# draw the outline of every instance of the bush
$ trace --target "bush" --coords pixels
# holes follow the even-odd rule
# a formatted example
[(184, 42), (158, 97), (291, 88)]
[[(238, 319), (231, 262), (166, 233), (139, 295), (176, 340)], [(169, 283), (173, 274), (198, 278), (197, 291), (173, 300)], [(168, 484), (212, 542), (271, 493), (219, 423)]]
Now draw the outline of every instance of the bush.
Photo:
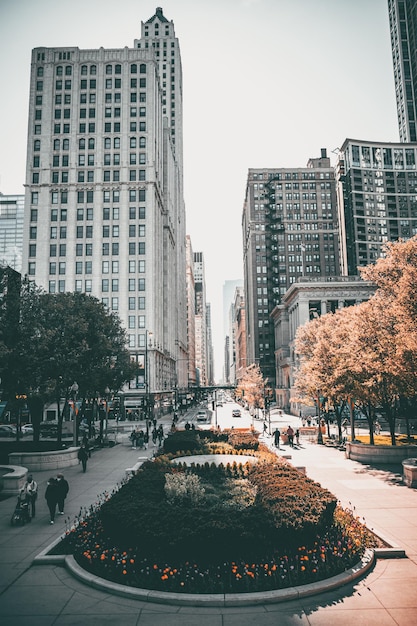
[[(257, 454), (265, 459), (254, 465), (234, 463), (225, 466), (206, 463), (190, 467), (169, 462), (171, 454), (158, 457), (152, 462), (146, 462), (138, 473), (82, 520), (67, 536), (61, 548), (72, 554), (81, 565), (90, 571), (110, 580), (144, 588), (203, 593), (245, 592), (280, 588), (314, 581), (340, 572), (356, 563), (370, 541), (368, 531), (348, 513), (335, 515), (336, 497), (286, 463), (263, 453), (261, 446)], [(177, 446), (183, 450), (188, 447), (183, 444), (206, 446), (207, 440), (201, 441), (195, 433), (176, 433), (166, 441), (171, 451)], [(216, 447), (221, 441), (210, 439)]]

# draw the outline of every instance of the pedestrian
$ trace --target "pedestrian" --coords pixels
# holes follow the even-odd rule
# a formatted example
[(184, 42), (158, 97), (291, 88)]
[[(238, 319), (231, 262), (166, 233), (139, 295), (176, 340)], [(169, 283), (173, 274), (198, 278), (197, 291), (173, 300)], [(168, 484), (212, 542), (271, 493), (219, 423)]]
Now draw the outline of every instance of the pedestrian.
[(50, 524), (54, 524), (56, 508), (58, 501), (58, 493), (57, 482), (56, 478), (53, 477), (48, 480), (46, 489), (45, 494), (45, 499), (46, 499), (50, 514)]
[(135, 428), (134, 428), (130, 435), (130, 439), (132, 443), (132, 449), (136, 449), (137, 443), (137, 433)]
[(290, 425), (287, 430), (288, 444), (289, 442), (290, 447), (293, 447), (294, 437), (294, 431)]
[(296, 444), (298, 447), (300, 444), (299, 439), (300, 435), (300, 431), (298, 427), (295, 432)]
[(78, 451), (78, 459), (82, 464), (83, 472), (85, 473), (86, 472), (88, 456), (88, 452), (86, 450), (84, 446), (81, 446)]
[(152, 433), (152, 440), (154, 447), (155, 447), (158, 435), (156, 428), (153, 428)]
[(164, 434), (162, 425), (160, 425), (157, 432), (159, 442), (159, 446), (161, 446), (164, 438)]
[(280, 436), (281, 434), (278, 428), (276, 428), (274, 432), (274, 444), (279, 450), (280, 446), (279, 444), (280, 440)]
[(84, 435), (82, 440), (82, 444), (85, 448), (88, 454), (88, 457), (91, 458), (91, 450), (89, 444), (88, 439), (86, 435)]
[(139, 449), (142, 449), (144, 445), (144, 434), (143, 430), (140, 430), (137, 436), (137, 445)]
[(35, 517), (35, 505), (38, 494), (38, 486), (36, 482), (33, 478), (32, 474), (28, 474), (27, 479), (24, 485), (21, 490), (20, 494), (22, 501), (24, 500), (28, 503), (31, 513), (31, 517)]
[(266, 434), (267, 434), (267, 424), (265, 420), (263, 423), (263, 433)]
[(60, 514), (63, 515), (64, 513), (64, 503), (67, 495), (69, 491), (69, 486), (68, 482), (64, 477), (62, 473), (58, 473), (57, 476), (58, 501), (58, 509)]
[(185, 430), (187, 430), (187, 431), (191, 429), (191, 426), (189, 422), (187, 421), (185, 425)]

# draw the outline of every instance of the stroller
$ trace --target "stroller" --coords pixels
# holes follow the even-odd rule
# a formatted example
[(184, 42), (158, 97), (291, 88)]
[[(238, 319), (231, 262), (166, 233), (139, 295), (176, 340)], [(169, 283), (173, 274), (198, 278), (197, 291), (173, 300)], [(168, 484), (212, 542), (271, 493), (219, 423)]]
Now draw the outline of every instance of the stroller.
[(16, 507), (11, 519), (11, 525), (14, 526), (18, 526), (18, 525), (22, 526), (27, 523), (31, 522), (31, 516), (28, 501), (24, 498), (19, 495), (17, 501)]

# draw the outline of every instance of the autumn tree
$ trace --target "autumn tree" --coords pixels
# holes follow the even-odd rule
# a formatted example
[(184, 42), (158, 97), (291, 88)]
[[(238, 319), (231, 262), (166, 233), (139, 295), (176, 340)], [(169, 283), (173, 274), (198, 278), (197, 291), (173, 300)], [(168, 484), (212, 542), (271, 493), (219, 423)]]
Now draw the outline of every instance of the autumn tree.
[(255, 364), (251, 364), (245, 369), (242, 377), (238, 382), (235, 393), (236, 397), (244, 400), (248, 404), (250, 408), (264, 408), (265, 404), (265, 390), (267, 381), (263, 376), (259, 365)]

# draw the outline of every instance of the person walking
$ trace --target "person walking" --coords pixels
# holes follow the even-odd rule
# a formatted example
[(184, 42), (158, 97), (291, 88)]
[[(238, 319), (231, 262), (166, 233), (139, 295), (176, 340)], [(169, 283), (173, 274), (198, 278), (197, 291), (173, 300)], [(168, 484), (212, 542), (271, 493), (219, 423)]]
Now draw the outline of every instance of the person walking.
[(136, 449), (137, 443), (137, 432), (135, 428), (134, 428), (130, 435), (130, 439), (132, 443), (132, 449)]
[(31, 518), (35, 517), (36, 509), (36, 500), (38, 496), (38, 487), (37, 483), (33, 478), (32, 474), (28, 474), (27, 479), (21, 491), (21, 493), (25, 498), (29, 506), (31, 513)]
[(78, 452), (78, 459), (82, 464), (83, 471), (85, 474), (87, 467), (88, 453), (86, 450), (84, 446), (81, 446)]
[(53, 477), (48, 480), (46, 489), (45, 493), (45, 497), (50, 514), (50, 524), (54, 524), (56, 508), (58, 501), (58, 493), (57, 482), (56, 478)]
[(162, 424), (158, 427), (157, 433), (159, 444), (159, 446), (161, 446), (164, 439), (164, 433)]
[(290, 425), (287, 430), (287, 432), (288, 442), (290, 447), (293, 447), (294, 441), (294, 431)]
[(154, 427), (152, 431), (152, 438), (153, 446), (155, 447), (158, 435), (157, 429)]
[(274, 444), (279, 450), (280, 448), (280, 438), (281, 434), (278, 428), (276, 428), (274, 432)]
[(300, 431), (298, 427), (295, 432), (296, 444), (298, 447), (300, 444), (299, 438), (300, 436)]
[(62, 473), (59, 473), (57, 476), (58, 503), (58, 509), (60, 514), (63, 515), (64, 513), (64, 503), (69, 490), (69, 486), (68, 482), (64, 477)]

